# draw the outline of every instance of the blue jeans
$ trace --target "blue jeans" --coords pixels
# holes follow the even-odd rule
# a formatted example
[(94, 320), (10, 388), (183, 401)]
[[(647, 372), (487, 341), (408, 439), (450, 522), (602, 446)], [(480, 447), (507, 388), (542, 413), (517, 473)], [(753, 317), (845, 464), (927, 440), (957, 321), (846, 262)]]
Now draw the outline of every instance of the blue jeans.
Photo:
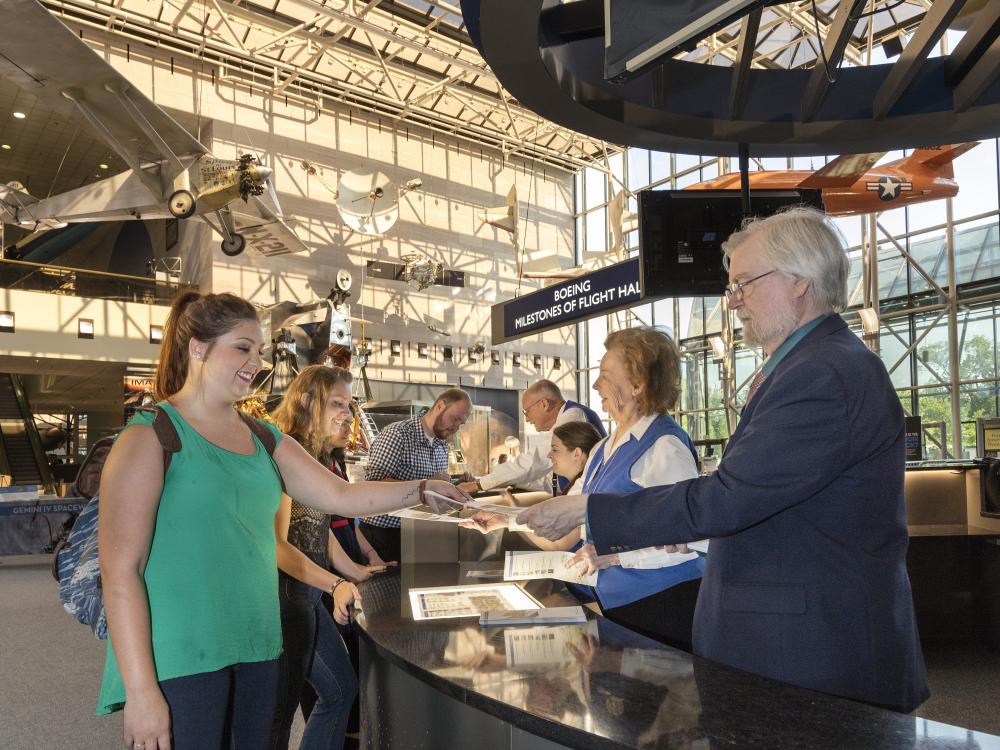
[(299, 750), (338, 750), (343, 747), (349, 713), (358, 689), (357, 679), (345, 645), (331, 614), (322, 602), (322, 592), (281, 574), (279, 584), (284, 650), (278, 662), (278, 705), (271, 734), (271, 750), (287, 750), (290, 730), (302, 691), (303, 683), (307, 680), (317, 694), (317, 701), (309, 717)]
[(172, 741), (171, 750), (264, 750), (275, 709), (278, 660), (260, 662), (240, 663), (216, 671), (165, 680), (158, 683), (170, 709)]

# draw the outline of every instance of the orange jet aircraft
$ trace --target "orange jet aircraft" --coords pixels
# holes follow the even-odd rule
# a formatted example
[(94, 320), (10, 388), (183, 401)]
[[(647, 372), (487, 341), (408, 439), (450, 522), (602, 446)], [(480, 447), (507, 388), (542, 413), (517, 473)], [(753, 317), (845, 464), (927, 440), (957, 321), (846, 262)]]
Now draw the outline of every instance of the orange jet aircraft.
[[(753, 171), (749, 173), (750, 189), (791, 189), (802, 188), (821, 189), (826, 213), (836, 216), (856, 215), (888, 210), (901, 206), (957, 196), (959, 188), (954, 178), (953, 160), (976, 146), (979, 142), (916, 149), (910, 156), (877, 167), (873, 166), (886, 152), (839, 156), (817, 171), (799, 170), (773, 170)], [(740, 189), (740, 177), (738, 171), (684, 189), (692, 190)]]
[[(908, 157), (875, 167), (876, 163), (886, 152), (839, 156), (818, 170), (765, 170), (749, 172), (750, 189), (821, 189), (826, 214), (837, 216), (857, 215), (883, 211), (907, 205), (952, 197), (958, 195), (959, 187), (954, 178), (953, 160), (978, 145), (979, 141), (960, 144), (918, 148)], [(740, 190), (740, 174), (736, 172), (726, 174), (712, 180), (689, 186), (683, 190)], [(523, 273), (524, 278), (555, 280), (575, 278), (586, 270), (578, 267), (561, 272)]]

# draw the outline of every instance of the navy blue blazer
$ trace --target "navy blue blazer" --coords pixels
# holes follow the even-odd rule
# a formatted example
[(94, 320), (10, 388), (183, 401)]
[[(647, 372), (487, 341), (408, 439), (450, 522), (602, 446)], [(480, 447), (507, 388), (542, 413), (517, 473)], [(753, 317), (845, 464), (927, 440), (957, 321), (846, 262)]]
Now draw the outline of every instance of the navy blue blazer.
[(712, 540), (695, 615), (694, 653), (731, 666), (796, 685), (904, 711), (910, 711), (929, 697), (906, 566), (908, 537), (903, 490), (905, 460), (903, 411), (883, 363), (849, 330), (840, 315), (826, 318), (794, 347), (765, 380), (743, 413), (716, 474), (626, 495), (591, 494), (587, 508), (590, 529), (598, 554), (708, 538)]

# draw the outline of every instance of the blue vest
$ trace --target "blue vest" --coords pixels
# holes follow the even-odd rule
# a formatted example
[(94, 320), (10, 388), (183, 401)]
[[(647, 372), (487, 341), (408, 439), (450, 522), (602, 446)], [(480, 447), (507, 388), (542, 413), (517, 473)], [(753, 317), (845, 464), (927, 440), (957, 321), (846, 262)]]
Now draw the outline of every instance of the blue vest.
[[(565, 402), (564, 410), (574, 409), (573, 408), (581, 410), (584, 414), (588, 423), (594, 426), (602, 437), (608, 437), (603, 423), (597, 414), (588, 407), (573, 401), (569, 400)], [(557, 474), (555, 476), (558, 487), (559, 493), (565, 493), (571, 484), (567, 478)]]
[[(639, 440), (633, 436), (616, 450), (608, 462), (604, 462), (604, 442), (600, 446), (584, 477), (583, 492), (628, 493), (643, 489), (631, 479), (630, 472), (636, 461), (649, 451), (657, 440), (664, 436), (674, 436), (687, 446), (697, 463), (697, 455), (688, 434), (669, 416), (659, 414)], [(654, 569), (627, 569), (616, 565), (599, 571), (596, 589), (598, 598), (604, 609), (619, 607), (644, 598), (684, 582), (700, 578), (704, 570), (704, 559), (700, 558), (669, 567)]]
[(587, 422), (594, 426), (598, 431), (602, 437), (607, 437), (607, 433), (603, 423), (598, 415), (590, 408), (574, 401), (569, 400), (565, 402), (564, 410), (574, 409), (579, 409), (584, 413)]

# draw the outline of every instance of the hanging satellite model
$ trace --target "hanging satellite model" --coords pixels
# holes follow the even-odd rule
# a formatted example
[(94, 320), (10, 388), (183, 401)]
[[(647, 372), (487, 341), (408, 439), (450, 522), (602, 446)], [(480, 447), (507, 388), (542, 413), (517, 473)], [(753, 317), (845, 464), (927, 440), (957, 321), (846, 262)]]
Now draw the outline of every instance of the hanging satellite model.
[(384, 235), (395, 224), (399, 217), (398, 198), (396, 187), (386, 175), (379, 171), (352, 171), (344, 174), (340, 180), (337, 192), (336, 203), (343, 220), (351, 229), (365, 235), (374, 236)]
[(401, 275), (402, 280), (416, 285), (418, 290), (423, 290), (438, 282), (444, 272), (443, 263), (431, 259), (419, 253), (408, 253), (400, 256), (404, 263)]
[(451, 335), (450, 331), (447, 330), (433, 324), (427, 323), (426, 325), (427, 329), (433, 332), (446, 337), (450, 337)]
[(327, 190), (333, 194), (335, 198), (339, 196), (339, 193), (337, 187), (328, 182), (323, 176), (321, 170), (314, 164), (303, 159), (300, 163), (300, 168), (310, 176), (315, 177)]
[(503, 230), (510, 234), (514, 248), (516, 273), (519, 279), (521, 275), (521, 250), (519, 242), (518, 200), (516, 186), (512, 185), (507, 195), (505, 204), (498, 207), (487, 209), (479, 214), (479, 218), (482, 222)]

